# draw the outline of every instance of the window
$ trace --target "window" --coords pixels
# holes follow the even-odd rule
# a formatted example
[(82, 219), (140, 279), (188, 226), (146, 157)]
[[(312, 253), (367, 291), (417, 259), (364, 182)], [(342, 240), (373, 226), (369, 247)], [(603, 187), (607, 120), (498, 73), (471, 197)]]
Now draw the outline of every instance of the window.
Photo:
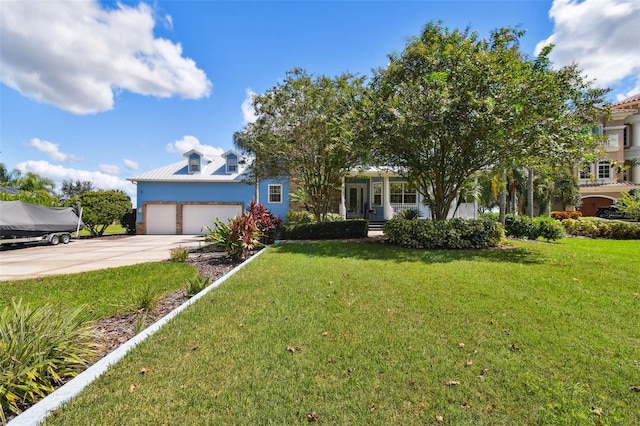
[(382, 205), (382, 182), (374, 182), (373, 185), (373, 205), (380, 206)]
[(417, 194), (416, 187), (406, 182), (391, 182), (390, 185), (390, 199), (391, 203), (406, 204), (415, 204), (417, 201)]
[(584, 179), (582, 180), (590, 179), (591, 177), (591, 165), (589, 164), (583, 164), (580, 169), (579, 174), (579, 179)]
[(607, 161), (602, 161), (598, 163), (598, 168), (597, 172), (598, 176), (598, 179), (610, 179), (611, 177), (611, 166), (609, 162)]
[(282, 185), (269, 185), (268, 188), (268, 195), (269, 203), (282, 203)]
[(195, 154), (191, 154), (189, 157), (189, 172), (191, 173), (200, 171), (200, 159), (199, 155)]
[(237, 172), (237, 158), (231, 156), (227, 158), (227, 173), (233, 173)]

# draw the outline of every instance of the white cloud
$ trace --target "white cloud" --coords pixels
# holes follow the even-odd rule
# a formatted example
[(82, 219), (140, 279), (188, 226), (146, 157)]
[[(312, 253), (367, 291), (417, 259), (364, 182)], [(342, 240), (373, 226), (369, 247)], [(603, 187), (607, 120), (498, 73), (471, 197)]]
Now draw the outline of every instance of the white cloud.
[(182, 139), (172, 143), (168, 144), (166, 148), (168, 152), (177, 153), (181, 155), (188, 151), (192, 149), (198, 150), (200, 152), (205, 155), (218, 156), (225, 152), (222, 148), (214, 147), (209, 145), (205, 145), (201, 144), (199, 140), (195, 136), (185, 135)]
[(100, 164), (99, 167), (100, 171), (106, 174), (113, 175), (118, 175), (120, 174), (120, 170), (118, 166), (112, 165), (106, 165)]
[(123, 159), (124, 164), (127, 169), (136, 171), (141, 169), (138, 163), (132, 160), (127, 159)]
[(26, 161), (16, 165), (16, 169), (20, 170), (23, 173), (32, 172), (44, 177), (52, 179), (56, 184), (56, 189), (60, 189), (63, 180), (79, 181), (90, 181), (96, 189), (107, 190), (121, 190), (131, 197), (132, 201), (134, 207), (136, 204), (136, 187), (133, 183), (112, 175), (99, 171), (90, 171), (74, 169), (52, 164), (46, 161)]
[(61, 162), (78, 162), (82, 159), (72, 154), (63, 153), (59, 151), (59, 145), (45, 140), (41, 140), (37, 138), (33, 138), (27, 145), (41, 152), (45, 153), (53, 160)]
[(257, 94), (250, 89), (246, 89), (246, 97), (241, 106), (242, 111), (244, 120), (244, 124), (252, 123), (256, 121), (257, 117), (255, 110), (252, 103), (253, 99)]
[(590, 79), (596, 79), (596, 84), (601, 87), (623, 82), (629, 82), (629, 90), (637, 90), (640, 86), (640, 40), (637, 35), (640, 24), (640, 0), (554, 0), (549, 15), (555, 24), (554, 31), (550, 37), (536, 45), (536, 53), (545, 45), (554, 43), (555, 47), (550, 57), (555, 65), (562, 66), (575, 62)]
[(164, 17), (165, 28), (169, 30), (173, 30), (173, 19), (171, 15), (167, 14)]
[(26, 96), (76, 114), (88, 114), (110, 110), (114, 103), (114, 91), (125, 90), (135, 93), (163, 98), (174, 96), (195, 99), (208, 96), (211, 90), (211, 83), (192, 59), (183, 57), (181, 45), (162, 38), (155, 38), (153, 32), (155, 22), (152, 8), (143, 2), (134, 7), (119, 2), (114, 10), (103, 9), (96, 0), (86, 1), (0, 1), (0, 38), (2, 42), (0, 61), (2, 82)]

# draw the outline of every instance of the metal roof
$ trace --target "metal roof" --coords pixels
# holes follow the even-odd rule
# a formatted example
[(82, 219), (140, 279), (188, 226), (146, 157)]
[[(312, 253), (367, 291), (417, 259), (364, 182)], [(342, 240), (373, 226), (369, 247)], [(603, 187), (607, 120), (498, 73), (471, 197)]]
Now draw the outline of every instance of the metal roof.
[[(133, 182), (215, 182), (237, 182), (244, 181), (248, 178), (246, 165), (238, 164), (238, 173), (226, 173), (226, 162), (224, 158), (218, 156), (214, 157), (203, 157), (202, 162), (202, 167), (200, 172), (192, 173), (188, 173), (188, 159), (182, 161), (146, 172), (142, 174), (126, 179)], [(212, 161), (208, 163), (206, 162), (207, 158)]]

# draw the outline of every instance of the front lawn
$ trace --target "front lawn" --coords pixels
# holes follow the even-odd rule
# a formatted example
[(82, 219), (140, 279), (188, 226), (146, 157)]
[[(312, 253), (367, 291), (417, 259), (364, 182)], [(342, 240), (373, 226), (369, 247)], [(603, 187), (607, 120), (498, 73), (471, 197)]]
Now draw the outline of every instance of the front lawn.
[(478, 425), (523, 424), (640, 424), (640, 394), (632, 388), (640, 385), (640, 260), (637, 255), (637, 241), (567, 240), (557, 244), (514, 242), (514, 249), (454, 252), (409, 250), (380, 245), (331, 242), (279, 245), (272, 248), (152, 336), (48, 420), (46, 424), (293, 424), (319, 421), (325, 424), (415, 424), (436, 423)]
[(185, 263), (155, 262), (73, 274), (58, 275), (14, 281), (0, 281), (0, 309), (11, 305), (11, 299), (22, 299), (24, 304), (29, 304), (34, 307), (49, 303), (63, 307), (68, 310), (83, 307), (90, 312), (91, 318), (96, 319), (138, 310), (137, 304), (148, 294), (159, 297), (170, 293), (184, 287), (188, 279), (196, 275), (195, 269)]

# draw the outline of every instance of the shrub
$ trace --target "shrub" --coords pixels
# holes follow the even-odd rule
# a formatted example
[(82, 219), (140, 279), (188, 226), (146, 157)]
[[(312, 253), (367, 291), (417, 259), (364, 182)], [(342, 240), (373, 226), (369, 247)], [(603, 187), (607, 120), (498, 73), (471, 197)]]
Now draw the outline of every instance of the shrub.
[(120, 218), (120, 224), (125, 228), (128, 235), (136, 235), (136, 209), (134, 209), (126, 213)]
[(326, 213), (328, 214), (324, 215), (323, 220), (325, 222), (332, 222), (343, 221), (345, 220), (340, 214), (336, 213)]
[(412, 220), (416, 220), (422, 216), (421, 212), (417, 209), (408, 209), (400, 212), (397, 216), (397, 217), (401, 219)]
[(294, 224), (311, 223), (315, 222), (315, 217), (311, 212), (303, 211), (289, 211), (286, 215), (286, 222), (289, 224)]
[(580, 236), (594, 238), (623, 239), (625, 240), (632, 239), (640, 239), (640, 225), (622, 221), (604, 219), (588, 217), (579, 219), (568, 219), (561, 222), (568, 234), (574, 236)]
[(292, 224), (285, 224), (283, 231), (282, 237), (286, 239), (311, 239), (318, 240), (352, 238), (360, 238), (367, 237), (368, 229), (368, 221), (360, 219), (355, 220), (351, 220), (331, 222)]
[(479, 213), (478, 215), (478, 219), (483, 219), (495, 221), (499, 221), (499, 213), (497, 212), (485, 212), (483, 213)]
[(211, 284), (211, 281), (209, 277), (206, 277), (201, 274), (199, 274), (193, 278), (189, 278), (187, 282), (186, 291), (188, 296), (193, 296), (203, 290)]
[(276, 238), (280, 230), (281, 224), (281, 219), (277, 216), (275, 216), (261, 204), (257, 204), (253, 200), (245, 213), (247, 223), (253, 222), (259, 234), (259, 239), (262, 244), (271, 244)]
[(577, 211), (554, 211), (550, 213), (550, 215), (553, 219), (562, 220), (560, 221), (567, 219), (577, 219), (583, 216), (581, 212), (576, 210)]
[(32, 309), (29, 305), (23, 305), (21, 301), (13, 300), (11, 305), (4, 308), (0, 313), (0, 419), (3, 423), (8, 413), (19, 414), (23, 405), (35, 402), (54, 390), (54, 386), (60, 384), (65, 380), (74, 377), (89, 364), (92, 358), (90, 326), (87, 317), (80, 308), (75, 310), (60, 310), (52, 305), (43, 305)]
[(555, 219), (547, 217), (536, 217), (533, 222), (534, 226), (534, 234), (535, 238), (542, 237), (548, 241), (562, 239), (565, 235), (565, 230), (561, 223)]
[(170, 251), (170, 260), (174, 262), (185, 262), (187, 259), (189, 255), (189, 250), (188, 248), (184, 248), (181, 246), (177, 246), (179, 247), (172, 248)]
[(443, 221), (411, 220), (395, 218), (385, 223), (383, 230), (390, 243), (404, 247), (411, 248), (436, 249), (458, 249), (496, 247), (504, 238), (504, 230), (501, 224), (492, 220), (476, 220), (456, 218)]
[(506, 235), (515, 238), (525, 238), (534, 239), (536, 238), (535, 231), (535, 226), (531, 218), (525, 216), (507, 215), (505, 218), (505, 229)]
[(215, 220), (213, 228), (207, 226), (203, 227), (210, 233), (205, 236), (205, 241), (211, 242), (213, 246), (222, 247), (228, 256), (234, 258), (245, 259), (249, 256), (250, 252), (263, 245), (260, 241), (261, 234), (258, 230), (257, 225), (248, 212), (243, 215), (234, 217), (226, 224), (218, 219)]

